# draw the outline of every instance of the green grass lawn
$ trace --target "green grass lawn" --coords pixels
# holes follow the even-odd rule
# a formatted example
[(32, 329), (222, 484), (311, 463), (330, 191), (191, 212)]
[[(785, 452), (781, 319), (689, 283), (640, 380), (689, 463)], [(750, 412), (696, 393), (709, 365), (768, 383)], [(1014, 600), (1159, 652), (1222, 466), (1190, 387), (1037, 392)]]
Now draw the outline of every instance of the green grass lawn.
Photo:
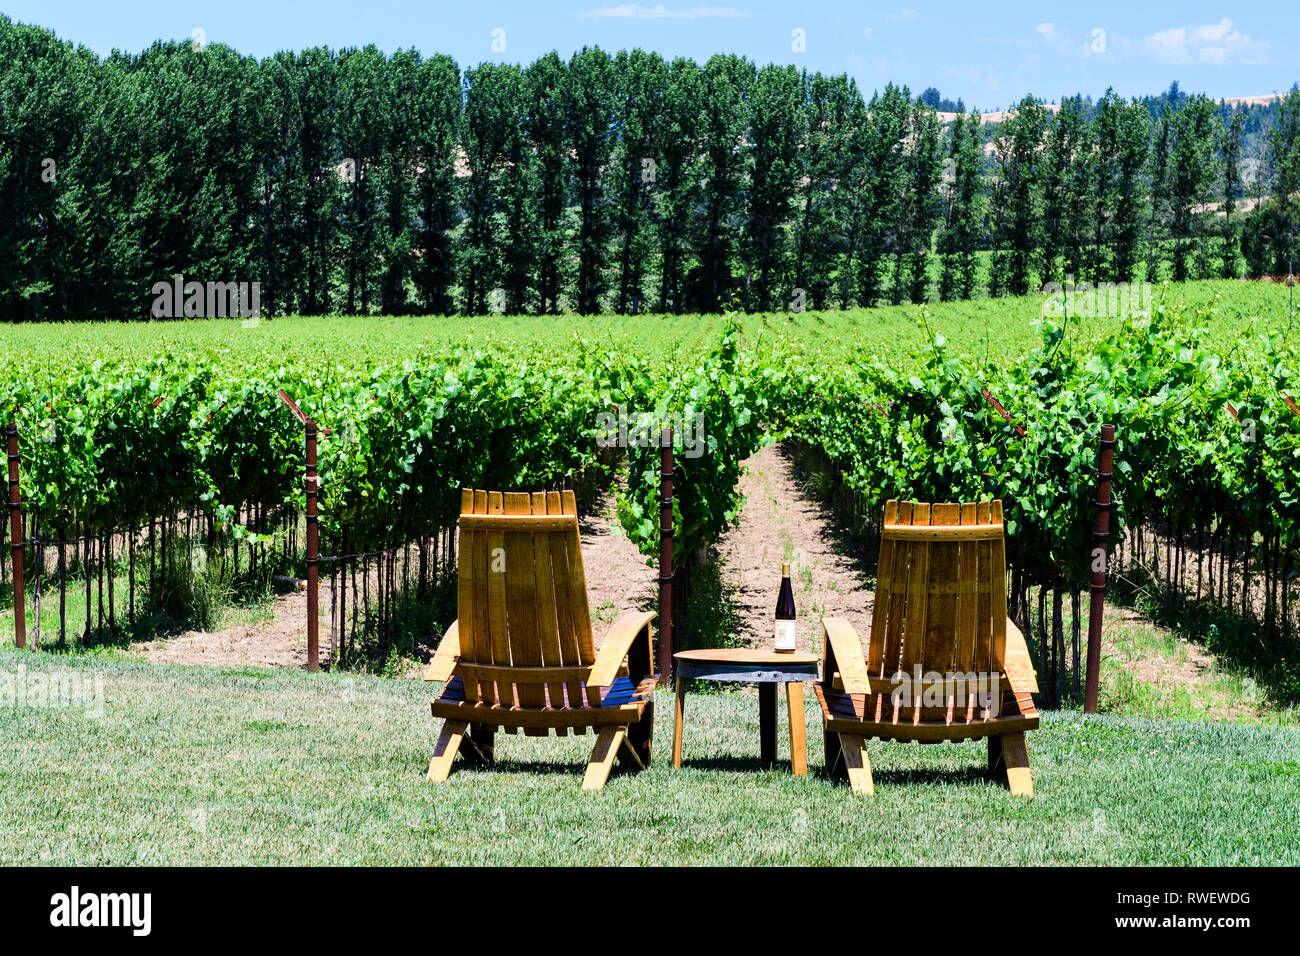
[(602, 794), (580, 792), (581, 772), (593, 739), (499, 737), (497, 769), (459, 768), (438, 788), (423, 779), (434, 735), (424, 684), (370, 677), (154, 665), (103, 655), (35, 654), (0, 650), (0, 675), (48, 675), (61, 673), (103, 678), (102, 717), (80, 707), (31, 707), (0, 699), (0, 864), (388, 864), (629, 863), (1300, 864), (1300, 728), (1048, 713), (1028, 741), (1037, 797), (1017, 800), (984, 775), (984, 745), (870, 744), (878, 792), (869, 799), (824, 776), (815, 705), (809, 700), (810, 776), (757, 768), (756, 696), (693, 694), (688, 701), (684, 768), (669, 766), (671, 696), (661, 695), (652, 768), (642, 775), (616, 771)]

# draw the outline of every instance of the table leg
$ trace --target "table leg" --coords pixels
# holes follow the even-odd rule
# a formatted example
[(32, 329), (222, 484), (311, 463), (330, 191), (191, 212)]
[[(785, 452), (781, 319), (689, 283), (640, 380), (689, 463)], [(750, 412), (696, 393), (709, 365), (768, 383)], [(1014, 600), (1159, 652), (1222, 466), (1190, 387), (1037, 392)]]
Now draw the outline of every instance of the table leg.
[(760, 759), (763, 764), (769, 766), (776, 762), (776, 682), (763, 682), (758, 684), (760, 707)]
[(675, 688), (676, 692), (675, 716), (673, 742), (673, 767), (681, 767), (684, 712), (684, 706), (686, 691), (686, 680), (679, 676), (676, 680)]
[(805, 727), (805, 718), (803, 698), (803, 684), (799, 680), (786, 683), (786, 690), (790, 736), (792, 773), (796, 776), (807, 775)]

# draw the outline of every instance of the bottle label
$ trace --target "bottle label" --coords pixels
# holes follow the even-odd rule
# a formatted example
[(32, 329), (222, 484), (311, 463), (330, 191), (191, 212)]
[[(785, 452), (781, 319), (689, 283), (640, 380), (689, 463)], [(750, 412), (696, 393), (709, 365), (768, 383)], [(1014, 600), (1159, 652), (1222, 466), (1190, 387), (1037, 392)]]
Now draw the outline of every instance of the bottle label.
[(778, 651), (795, 651), (796, 622), (792, 620), (775, 620), (775, 633), (774, 648)]

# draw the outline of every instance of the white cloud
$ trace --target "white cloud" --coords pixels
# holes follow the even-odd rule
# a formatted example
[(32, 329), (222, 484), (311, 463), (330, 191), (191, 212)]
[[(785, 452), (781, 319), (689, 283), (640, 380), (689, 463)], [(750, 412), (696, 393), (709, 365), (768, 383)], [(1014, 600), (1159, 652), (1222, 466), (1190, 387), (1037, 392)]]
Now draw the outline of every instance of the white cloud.
[(1146, 40), (1144, 46), (1161, 63), (1177, 65), (1197, 64), (1220, 65), (1233, 61), (1249, 64), (1256, 64), (1264, 62), (1268, 45), (1266, 41), (1254, 41), (1249, 35), (1238, 30), (1231, 19), (1224, 17), (1219, 23), (1200, 26), (1174, 27), (1157, 32)]
[(743, 18), (752, 16), (748, 12), (729, 7), (701, 5), (697, 7), (669, 9), (661, 4), (652, 7), (648, 7), (637, 4), (624, 4), (616, 6), (601, 8), (584, 12), (580, 16), (588, 18), (661, 19)]
[(1050, 43), (1055, 41), (1060, 38), (1061, 34), (1059, 30), (1053, 22), (1045, 22), (1040, 24), (1036, 27), (1036, 31), (1041, 35), (1046, 42)]
[(912, 21), (917, 19), (919, 15), (915, 9), (909, 8), (902, 8), (897, 13), (884, 16), (885, 20), (891, 22)]

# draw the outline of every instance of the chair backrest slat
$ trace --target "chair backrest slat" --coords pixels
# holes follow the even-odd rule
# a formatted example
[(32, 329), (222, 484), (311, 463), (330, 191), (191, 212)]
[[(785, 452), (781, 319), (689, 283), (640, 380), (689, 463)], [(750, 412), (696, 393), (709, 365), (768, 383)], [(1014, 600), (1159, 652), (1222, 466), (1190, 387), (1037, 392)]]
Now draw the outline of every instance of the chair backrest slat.
[[(477, 641), (479, 636), (475, 627), (475, 613), (482, 602), (475, 598), (474, 556), (476, 552), (471, 540), (473, 532), (462, 532), (461, 546), (458, 555), (458, 611), (461, 648), (460, 656), (464, 660), (478, 661)], [(462, 489), (461, 513), (472, 513), (474, 493), (472, 489)], [(477, 682), (465, 681), (464, 693), (467, 701), (477, 701), (480, 695)]]
[[(485, 663), (493, 661), (488, 605), (488, 588), (487, 539), (486, 532), (474, 533), (472, 564), (474, 584), (474, 603), (475, 648), (478, 660)], [(472, 502), (474, 513), (488, 514), (488, 495), (486, 491), (474, 490)], [(480, 686), (481, 699), (488, 703), (496, 703), (495, 684), (487, 683)]]
[[(899, 668), (901, 661), (900, 651), (902, 643), (907, 594), (909, 550), (897, 543), (892, 567), (890, 591), (891, 598), (882, 646), (882, 673), (891, 674)], [(894, 502), (896, 510), (896, 524), (907, 525), (912, 524), (912, 502)]]
[[(534, 560), (533, 532), (504, 531), (504, 574), (506, 586), (507, 636), (513, 666), (541, 667), (542, 661), (538, 629), (537, 599)], [(509, 516), (531, 517), (531, 499), (528, 493), (508, 492), (503, 495), (504, 513)], [(535, 684), (515, 685), (521, 706), (542, 707), (545, 703), (543, 687)]]
[[(491, 654), (494, 664), (511, 665), (510, 643), (508, 637), (508, 619), (506, 605), (505, 576), (503, 572), (505, 533), (500, 531), (487, 531), (485, 537), (485, 550), (479, 559), (484, 566), (487, 582), (487, 611)], [(487, 492), (487, 514), (500, 515), (504, 513), (504, 502), (502, 492)], [(513, 704), (513, 687), (503, 682), (497, 682), (495, 702), (509, 706)]]
[[(974, 669), (978, 607), (978, 558), (980, 542), (964, 543), (960, 549), (955, 638), (953, 652), (953, 671), (965, 673)], [(960, 525), (968, 527), (977, 525), (977, 503), (961, 503), (960, 508)]]
[[(1006, 621), (1007, 616), (1006, 583), (1005, 538), (997, 538), (992, 543), (992, 558), (991, 562), (992, 634), (990, 669), (1000, 671), (1004, 669), (1005, 661)], [(1002, 503), (999, 499), (991, 502), (991, 521), (999, 525), (1003, 525)]]
[[(993, 602), (992, 596), (993, 584), (992, 562), (993, 558), (993, 546), (991, 541), (981, 541), (976, 545), (977, 563), (977, 611), (974, 655), (972, 669), (986, 672), (992, 669), (991, 655)], [(992, 520), (991, 503), (986, 501), (977, 503), (977, 523), (986, 523)]]
[[(871, 638), (868, 645), (867, 670), (869, 675), (882, 677), (885, 646), (884, 636), (887, 630), (891, 603), (895, 597), (892, 587), (892, 575), (895, 562), (896, 542), (892, 540), (882, 540), (880, 552), (871, 626)], [(894, 499), (886, 503), (885, 524), (897, 524), (898, 504)]]
[[(920, 661), (928, 670), (946, 673), (952, 669), (958, 628), (957, 603), (960, 581), (960, 552), (962, 545), (959, 539), (954, 541), (936, 541), (929, 544), (929, 569), (927, 591), (927, 614), (923, 649), (920, 654)], [(960, 504), (942, 503), (931, 506), (931, 522), (936, 526), (958, 526), (960, 521)]]
[[(566, 539), (570, 550), (570, 589), (572, 605), (574, 609), (574, 627), (581, 663), (595, 663), (595, 654), (592, 624), (589, 610), (585, 572), (580, 547), (580, 540), (575, 526), (574, 534)], [(576, 494), (571, 490), (561, 491), (562, 514), (577, 516)]]
[[(899, 668), (907, 673), (912, 673), (917, 665), (925, 666), (924, 643), (928, 611), (930, 554), (932, 545), (927, 541), (901, 541), (902, 549), (909, 552), (909, 565), (905, 617), (902, 629)], [(912, 524), (930, 524), (930, 507), (928, 503), (912, 502)]]
[[(557, 632), (563, 659), (567, 661), (580, 661), (574, 622), (574, 609), (570, 584), (570, 563), (566, 537), (562, 534), (552, 533), (545, 536), (545, 541), (550, 553), (553, 579), (553, 593), (557, 616)], [(548, 513), (559, 513), (560, 501), (558, 493), (548, 493)]]
[[(461, 628), (461, 657), (465, 662), (509, 667), (592, 666), (595, 656), (578, 529), (575, 497), (571, 491), (529, 494), (474, 491), (462, 491), (462, 514), (497, 516), (499, 520), (462, 522), (459, 546), (458, 616)], [(583, 706), (587, 696), (584, 682), (566, 676), (562, 682), (488, 680), (466, 681), (466, 699), (527, 707), (561, 706), (567, 694), (570, 706)]]
[[(543, 534), (534, 533), (532, 538), (533, 562), (537, 607), (538, 634), (543, 666), (560, 666), (569, 662), (564, 661), (560, 649), (549, 541), (549, 533)], [(539, 491), (531, 496), (532, 512), (534, 516), (547, 515), (547, 495)], [(552, 706), (560, 707), (563, 699), (561, 682), (548, 685), (547, 689)]]
[(868, 674), (874, 677), (889, 677), (900, 669), (910, 673), (919, 665), (923, 672), (999, 672), (1003, 668), (1006, 623), (1005, 558), (1001, 501), (934, 504), (890, 501), (886, 503), (875, 604), (867, 656)]
[[(486, 553), (486, 533), (482, 531), (462, 532), (458, 552), (458, 612), (460, 636), (460, 655), (463, 660), (482, 663), (492, 663), (487, 604), (487, 568), (482, 558)], [(462, 489), (462, 513), (486, 513), (487, 492)], [(495, 701), (495, 687), (489, 682), (480, 687), (479, 683), (466, 681), (465, 686), (466, 701)]]

